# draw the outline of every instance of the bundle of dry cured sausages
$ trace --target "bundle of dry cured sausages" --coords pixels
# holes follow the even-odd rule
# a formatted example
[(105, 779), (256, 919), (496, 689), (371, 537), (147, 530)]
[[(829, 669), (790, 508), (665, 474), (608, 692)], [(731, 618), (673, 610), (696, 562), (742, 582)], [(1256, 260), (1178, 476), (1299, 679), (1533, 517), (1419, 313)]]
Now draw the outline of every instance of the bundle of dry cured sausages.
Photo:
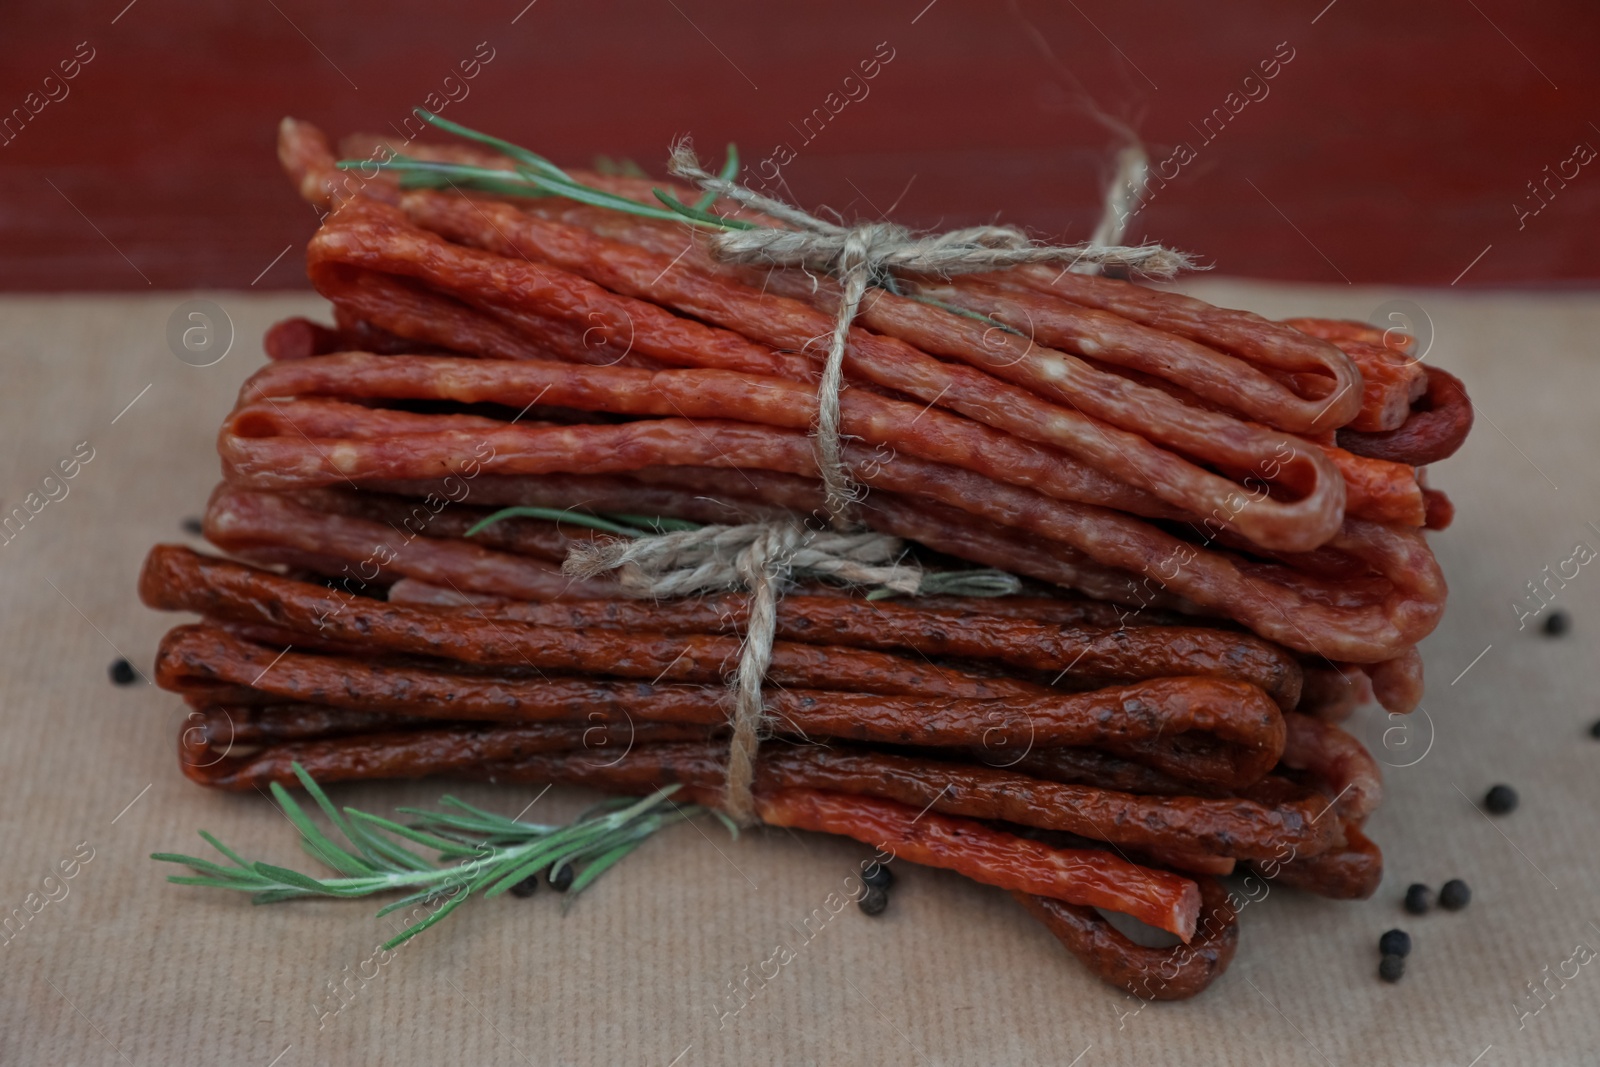
[[(1382, 858), (1361, 828), (1382, 794), (1375, 761), (1337, 722), (1366, 699), (1406, 713), (1422, 695), (1418, 641), (1438, 623), (1447, 589), (1422, 532), (1447, 526), (1452, 507), (1421, 472), (1462, 444), (1473, 410), (1458, 380), (1413, 358), (1408, 339), (1358, 324), (1309, 319), (1278, 322), (1118, 279), (1028, 267), (954, 279), (906, 277), (870, 292), (850, 332), (839, 411), (860, 522), (906, 541), (930, 567), (997, 567), (1025, 581), (1021, 596), (868, 598), (861, 591), (804, 583), (781, 599), (765, 695), (771, 730), (756, 759), (755, 806), (764, 823), (841, 834), (1008, 890), (1099, 977), (1150, 1000), (1199, 992), (1230, 962), (1243, 900), (1217, 879), (1237, 872), (1341, 899), (1371, 894)], [(442, 774), (644, 793), (670, 782), (716, 805), (728, 742), (726, 675), (739, 657), (748, 598), (739, 591), (668, 601), (630, 599), (612, 578), (570, 579), (560, 569), (575, 541), (612, 536), (586, 525), (522, 517), (467, 531), (507, 505), (717, 525), (816, 515), (823, 497), (811, 440), (820, 364), (840, 296), (832, 278), (718, 263), (690, 227), (553, 197), (516, 199), (424, 189), (334, 168), (334, 147), (312, 126), (284, 120), (279, 156), (302, 196), (327, 213), (307, 250), (311, 282), (334, 305), (334, 326), (289, 319), (267, 334), (268, 365), (247, 382), (218, 439), (224, 474), (205, 515), (205, 535), (228, 559), (160, 545), (146, 562), (140, 590), (150, 606), (202, 616), (165, 636), (157, 678), (194, 708), (178, 745), (185, 774), (218, 789), (293, 783), (294, 761), (322, 781)], [(1177, 936), (1173, 947), (1145, 948), (1111, 926), (1103, 913), (1120, 912)], [(506, 159), (474, 149), (408, 146), (407, 155), (507, 168)], [(648, 201), (652, 182), (585, 174), (592, 184)], [(368, 158), (381, 141), (357, 136), (340, 145), (344, 157)]]

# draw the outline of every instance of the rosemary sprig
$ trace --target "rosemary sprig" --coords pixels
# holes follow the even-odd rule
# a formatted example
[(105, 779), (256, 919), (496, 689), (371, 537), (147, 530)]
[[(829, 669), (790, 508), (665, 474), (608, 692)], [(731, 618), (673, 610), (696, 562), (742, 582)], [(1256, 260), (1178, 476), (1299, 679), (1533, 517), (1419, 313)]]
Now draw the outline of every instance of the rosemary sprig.
[[(389, 950), (441, 920), (474, 893), (494, 898), (540, 870), (571, 864), (576, 872), (563, 906), (569, 906), (578, 893), (658, 830), (707, 810), (696, 805), (680, 806), (669, 799), (678, 787), (670, 785), (642, 799), (621, 798), (601, 802), (564, 826), (522, 822), (480, 809), (449, 795), (442, 798), (443, 811), (399, 808), (414, 821), (404, 824), (349, 807), (339, 809), (298, 762), (292, 768), (303, 787), (349, 845), (341, 845), (319, 827), (284, 787), (273, 782), (272, 795), (300, 833), (302, 849), (340, 876), (321, 879), (262, 861), (248, 862), (203, 829), (200, 834), (228, 863), (171, 853), (153, 853), (151, 859), (188, 866), (195, 875), (169, 875), (169, 882), (249, 892), (257, 904), (319, 896), (358, 897), (409, 889), (413, 891), (377, 911), (379, 917), (420, 903), (433, 906), (432, 912), (383, 944)], [(402, 841), (436, 853), (432, 861)], [(720, 820), (736, 835), (738, 828), (724, 817)]]
[[(708, 210), (716, 195), (707, 193), (693, 205), (686, 205), (659, 188), (652, 192), (666, 207), (657, 207), (579, 182), (549, 160), (525, 148), (443, 118), (420, 108), (413, 109), (417, 117), (441, 130), (484, 145), (509, 158), (515, 165), (511, 171), (444, 161), (417, 160), (399, 153), (387, 160), (340, 160), (335, 165), (342, 169), (376, 168), (398, 172), (402, 188), (440, 188), (467, 189), (511, 196), (559, 196), (644, 217), (709, 225), (724, 229), (754, 229), (751, 223), (718, 215)], [(738, 173), (740, 165), (737, 147), (729, 143), (721, 177), (731, 181)]]

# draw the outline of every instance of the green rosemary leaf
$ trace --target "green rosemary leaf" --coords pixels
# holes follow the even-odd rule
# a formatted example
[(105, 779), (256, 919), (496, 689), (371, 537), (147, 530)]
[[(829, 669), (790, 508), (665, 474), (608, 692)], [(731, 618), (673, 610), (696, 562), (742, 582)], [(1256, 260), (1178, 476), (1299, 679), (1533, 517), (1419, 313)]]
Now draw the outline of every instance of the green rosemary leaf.
[[(561, 828), (543, 828), (541, 832), (511, 832), (480, 830), (474, 830), (459, 835), (460, 841), (452, 844), (451, 851), (458, 851), (464, 848), (481, 856), (485, 847), (496, 848), (504, 848), (524, 844), (531, 840), (544, 838)], [(439, 833), (444, 834), (449, 832), (440, 828)]]
[(445, 812), (434, 812), (406, 807), (396, 809), (398, 813), (420, 816), (413, 828), (433, 831), (453, 841), (466, 841), (471, 844), (476, 842), (477, 838), (466, 838), (465, 834), (494, 835), (506, 832), (499, 826), (482, 819)]
[(583, 809), (573, 821), (575, 823), (587, 822), (599, 816), (625, 808), (635, 803), (637, 798), (633, 797), (624, 796), (620, 797), (609, 797), (595, 803)]
[(481, 173), (482, 168), (470, 168), (467, 173), (455, 169), (459, 164), (437, 164), (430, 161), (411, 161), (404, 163), (392, 161), (382, 168), (398, 171), (400, 188), (404, 190), (420, 188), (459, 191), (469, 189), (501, 196), (523, 198), (539, 198), (551, 195), (516, 172), (500, 171)]
[[(434, 187), (461, 186), (472, 188), (487, 188), (513, 195), (534, 195), (548, 180), (524, 170), (506, 170), (453, 162), (417, 159), (404, 156), (397, 156), (377, 164), (379, 170), (399, 172), (403, 182), (407, 176), (432, 176)], [(368, 161), (341, 160), (335, 164), (338, 169), (351, 170), (373, 165)]]
[[(337, 827), (342, 831), (346, 828), (341, 814), (323, 790), (299, 762), (291, 762), (291, 770), (314, 801)], [(282, 786), (275, 783), (275, 792), (282, 792)]]
[(993, 329), (997, 329), (1015, 336), (1023, 337), (1027, 336), (1017, 329), (990, 316), (953, 305), (937, 299), (920, 295), (913, 291), (903, 292), (899, 293), (914, 301), (943, 310), (952, 314), (979, 322)]
[(450, 822), (442, 822), (437, 818), (445, 813), (423, 812), (419, 809), (401, 807), (396, 809), (396, 814), (420, 814), (431, 817), (419, 818), (406, 824), (411, 829), (433, 833), (442, 839), (451, 842), (453, 846), (465, 843), (470, 845), (477, 840), (454, 823), (459, 818), (464, 824), (473, 820), (448, 815)]
[(298, 803), (278, 782), (270, 784), (271, 793), (286, 816), (302, 834), (302, 848), (341, 874), (356, 876), (373, 873), (383, 865), (374, 860), (366, 860), (342, 848), (313, 823)]
[(440, 798), (440, 804), (456, 808), (469, 814), (491, 822), (508, 823), (512, 821), (505, 816), (478, 807), (450, 794), (446, 794)]
[(723, 811), (716, 808), (711, 808), (711, 814), (717, 818), (728, 831), (733, 838), (737, 840), (740, 830), (738, 823)]
[(346, 889), (333, 889), (323, 882), (290, 869), (281, 867), (258, 860), (253, 866), (254, 871), (263, 877), (290, 887), (302, 889), (316, 894), (337, 895), (358, 895), (357, 891)]
[[(728, 145), (724, 165), (718, 177), (725, 182), (731, 182), (736, 178), (740, 167), (739, 157), (736, 145), (730, 141)], [(716, 191), (708, 190), (693, 205), (695, 209), (703, 211), (709, 208), (717, 198)]]
[[(151, 858), (159, 861), (175, 863), (213, 877), (252, 884), (269, 885), (271, 881), (262, 877), (248, 867), (242, 869), (223, 866), (207, 860), (181, 854), (163, 853), (152, 853)], [(175, 875), (168, 878), (184, 877)]]
[(646, 535), (649, 531), (637, 529), (593, 515), (579, 511), (528, 506), (514, 506), (501, 509), (479, 521), (466, 531), (466, 536), (472, 536), (493, 524), (509, 518), (534, 518), (558, 522), (566, 522), (628, 537), (638, 537)]
[(441, 888), (437, 886), (430, 886), (392, 902), (377, 911), (375, 916), (380, 918), (407, 907), (428, 901), (441, 895)]
[(502, 815), (479, 808), (448, 794), (441, 798), (441, 804), (451, 806), (503, 829), (495, 832), (521, 833), (526, 832), (549, 833), (558, 831), (561, 827), (519, 822)]
[(455, 847), (455, 843), (436, 836), (366, 812), (351, 808), (345, 808), (351, 819), (383, 829), (398, 836), (433, 849), (442, 850)]
[(563, 902), (563, 911), (568, 909), (579, 893), (592, 883), (607, 869), (615, 864), (643, 843), (644, 838), (640, 837), (619, 845), (584, 865), (583, 869), (577, 874), (566, 892), (566, 897)]
[(1020, 591), (1020, 583), (1016, 577), (1006, 572), (987, 568), (966, 570), (925, 572), (919, 590), (919, 595), (934, 595), (944, 593), (951, 593), (967, 597), (1001, 597), (1015, 595)]
[(726, 145), (725, 164), (719, 173), (719, 177), (722, 181), (731, 182), (736, 179), (740, 169), (740, 158), (736, 143), (730, 142)]
[(461, 125), (417, 107), (413, 110), (417, 117), (449, 133), (490, 146), (502, 154), (538, 171), (555, 177), (570, 180), (569, 176), (552, 162), (526, 149), (501, 139)]
[(660, 805), (682, 788), (680, 784), (672, 784), (660, 788), (617, 813), (604, 817), (615, 825), (620, 825), (647, 811), (653, 807)]
[(623, 809), (592, 819), (580, 819), (567, 829), (549, 836), (494, 870), (486, 880), (485, 898), (498, 896), (539, 869), (570, 862), (579, 864), (585, 856), (607, 850), (621, 839), (648, 835), (661, 825), (660, 815), (650, 815), (640, 820), (638, 813), (648, 811), (662, 799), (658, 794)]
[[(334, 804), (301, 764), (293, 761), (291, 769), (308, 793), (334, 826), (350, 841), (361, 855), (357, 856), (340, 847), (337, 852), (340, 863), (332, 865), (345, 874), (356, 875), (377, 870), (384, 866), (379, 856), (364, 846), (364, 842), (356, 837), (351, 827)], [(332, 844), (332, 838), (327, 841)]]
[(628, 826), (585, 841), (577, 842), (551, 859), (551, 867), (569, 864), (576, 870), (586, 869), (588, 863), (621, 845), (631, 842), (639, 842), (660, 828), (662, 824), (658, 819), (643, 826)]
[[(322, 864), (345, 876), (352, 877), (372, 876), (378, 874), (378, 869), (371, 864), (354, 860), (351, 854), (341, 849), (332, 848), (323, 843), (302, 836), (300, 843), (302, 850)], [(390, 869), (391, 865), (386, 861), (382, 861), (384, 870)]]
[(756, 224), (716, 214), (704, 208), (684, 204), (666, 191), (657, 188), (652, 190), (655, 197), (670, 208), (673, 215), (680, 219), (687, 219), (725, 229), (737, 229), (742, 230), (758, 228)]
[(255, 886), (243, 884), (235, 880), (200, 876), (188, 876), (172, 875), (167, 878), (168, 882), (173, 884), (203, 886), (239, 890), (252, 890)]
[(524, 867), (531, 872), (545, 866), (545, 852), (542, 847), (533, 849), (528, 853), (514, 852), (509, 855), (496, 857), (476, 873), (467, 886), (470, 893), (483, 893), (486, 899), (500, 894), (492, 890), (506, 883), (505, 888), (509, 888), (508, 878)]
[(489, 899), (501, 895), (517, 884), (553, 865), (548, 856), (542, 852), (530, 858), (524, 858), (521, 862), (493, 871), (493, 881), (484, 892), (484, 898)]
[(615, 194), (593, 188), (574, 182), (563, 182), (552, 180), (540, 180), (539, 187), (551, 193), (569, 198), (579, 202), (607, 208), (638, 216), (668, 221), (681, 221), (680, 213), (659, 208)]
[(452, 897), (430, 915), (407, 928), (380, 946), (385, 950), (390, 950), (409, 940), (440, 921), (467, 899), (469, 894), (463, 891)]
[[(624, 809), (608, 815), (575, 824), (575, 828), (583, 827), (587, 832), (558, 835), (561, 839), (548, 840), (538, 853), (538, 862), (523, 865), (535, 867), (554, 867), (570, 864), (576, 868), (628, 841), (640, 841), (654, 833), (669, 822), (681, 821), (685, 816), (680, 808), (677, 815), (664, 814), (656, 810), (665, 795), (658, 793)], [(499, 895), (521, 880), (508, 872), (500, 878), (486, 896)]]
[(605, 517), (613, 521), (640, 528), (645, 532), (682, 531), (689, 531), (701, 529), (703, 524), (675, 518), (626, 514), (608, 513)]
[[(376, 853), (396, 866), (414, 871), (431, 871), (437, 869), (422, 857), (401, 845), (385, 838), (374, 830), (359, 824), (352, 824), (347, 833), (359, 846)], [(358, 814), (352, 810), (352, 814)]]
[(241, 869), (248, 870), (250, 865), (238, 854), (226, 846), (219, 840), (205, 830), (200, 830), (198, 835), (219, 852), (232, 861)]
[[(481, 864), (470, 885), (471, 892), (486, 890), (486, 898), (496, 896), (534, 872), (551, 865), (553, 859), (570, 839), (592, 833), (584, 824), (578, 823), (556, 834), (500, 849), (497, 854), (494, 850), (479, 854), (477, 863)], [(518, 872), (522, 872), (520, 877), (511, 877)]]
[(440, 830), (440, 835), (453, 842), (449, 847), (439, 849), (439, 860), (444, 861), (481, 856), (483, 847), (504, 847), (523, 842), (525, 838), (511, 838), (507, 836), (491, 837), (472, 837), (464, 834), (456, 835), (448, 831)]

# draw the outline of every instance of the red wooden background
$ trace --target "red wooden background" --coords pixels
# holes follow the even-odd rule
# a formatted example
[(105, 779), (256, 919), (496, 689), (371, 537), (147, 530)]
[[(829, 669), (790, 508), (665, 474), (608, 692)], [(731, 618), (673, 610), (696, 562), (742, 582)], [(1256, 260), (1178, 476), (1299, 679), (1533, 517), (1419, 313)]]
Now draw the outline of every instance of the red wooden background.
[[(444, 114), (508, 136), (564, 162), (583, 163), (602, 152), (657, 168), (672, 137), (691, 132), (707, 157), (733, 139), (753, 164), (787, 140), (798, 152), (783, 174), (800, 203), (873, 216), (883, 209), (916, 226), (949, 226), (1003, 218), (1055, 237), (1085, 237), (1096, 214), (1113, 138), (1087, 115), (1082, 88), (1108, 113), (1132, 123), (1160, 161), (1187, 144), (1195, 153), (1136, 218), (1133, 233), (1199, 252), (1226, 273), (1323, 282), (1542, 284), (1600, 279), (1600, 164), (1578, 164), (1574, 148), (1600, 145), (1600, 6), (1589, 0), (1244, 0), (1228, 4), (1157, 0), (903, 0), (776, 5), (716, 0), (482, 0), (316, 3), (306, 0), (101, 0), (78, 4), (7, 5), (0, 42), (0, 115), (12, 115), (0, 146), (0, 288), (34, 290), (304, 286), (297, 250), (313, 224), (275, 168), (275, 121), (289, 113), (338, 132), (391, 129), (483, 46), (494, 54)], [(794, 130), (884, 41), (894, 56), (806, 145)], [(1285, 49), (1294, 55), (1270, 81), (1244, 79)], [(62, 82), (58, 65), (92, 49), (93, 58)]]

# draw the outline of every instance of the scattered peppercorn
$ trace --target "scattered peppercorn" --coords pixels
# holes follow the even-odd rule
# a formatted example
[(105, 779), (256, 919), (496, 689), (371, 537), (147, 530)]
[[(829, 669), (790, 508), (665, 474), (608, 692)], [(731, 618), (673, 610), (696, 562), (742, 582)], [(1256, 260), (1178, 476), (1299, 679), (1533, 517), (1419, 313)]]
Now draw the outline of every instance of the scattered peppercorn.
[(138, 679), (139, 675), (129, 661), (124, 658), (118, 658), (110, 665), (109, 674), (111, 681), (118, 686), (124, 686), (132, 684)]
[(1404, 957), (1410, 954), (1412, 944), (1410, 935), (1401, 929), (1390, 929), (1380, 937), (1379, 946), (1381, 955)]
[(1547, 636), (1555, 637), (1564, 635), (1570, 629), (1571, 621), (1569, 616), (1566, 612), (1559, 610), (1554, 610), (1545, 620), (1542, 626), (1543, 633)]
[(1508, 785), (1496, 784), (1489, 789), (1485, 797), (1484, 806), (1489, 813), (1497, 815), (1508, 814), (1518, 806), (1519, 797), (1515, 790)]
[(870, 887), (885, 890), (889, 889), (894, 880), (893, 872), (883, 863), (874, 861), (862, 870), (862, 881)]
[(185, 533), (198, 537), (203, 535), (203, 524), (201, 519), (194, 517), (189, 517), (182, 520), (180, 526)]
[(1439, 902), (1441, 906), (1449, 910), (1459, 910), (1467, 906), (1471, 898), (1471, 891), (1465, 882), (1460, 879), (1452, 879), (1442, 886), (1439, 895)]
[(1409, 886), (1406, 892), (1404, 900), (1404, 908), (1409, 914), (1420, 915), (1424, 914), (1430, 909), (1432, 902), (1432, 891), (1426, 884), (1414, 883)]
[(534, 874), (513, 885), (510, 890), (512, 895), (521, 898), (527, 898), (534, 894), (538, 885), (538, 876)]
[(1405, 960), (1403, 956), (1392, 954), (1382, 956), (1379, 968), (1379, 975), (1384, 981), (1393, 983), (1398, 981), (1403, 977), (1405, 969)]
[(1597, 739), (1600, 739), (1600, 720), (1598, 720), (1591, 725), (1589, 732), (1591, 736)]
[(567, 862), (563, 862), (558, 865), (551, 867), (548, 873), (548, 880), (551, 887), (558, 892), (565, 892), (571, 886), (574, 876), (572, 865)]
[(858, 906), (863, 913), (869, 916), (876, 916), (881, 914), (887, 907), (889, 900), (888, 892), (882, 888), (868, 885), (863, 894), (858, 901)]

